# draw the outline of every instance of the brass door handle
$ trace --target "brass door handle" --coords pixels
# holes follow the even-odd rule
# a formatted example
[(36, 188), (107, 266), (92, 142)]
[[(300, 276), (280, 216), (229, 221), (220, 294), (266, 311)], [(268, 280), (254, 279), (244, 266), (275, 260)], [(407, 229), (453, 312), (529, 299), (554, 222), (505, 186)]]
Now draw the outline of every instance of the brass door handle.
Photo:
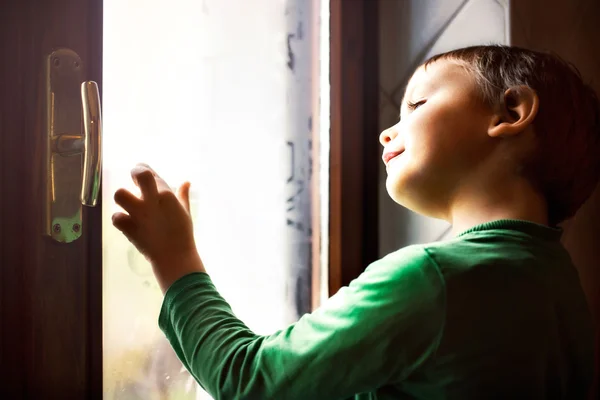
[(99, 91), (97, 83), (93, 81), (88, 81), (81, 84), (81, 93), (83, 108), (83, 115), (85, 139), (81, 201), (83, 205), (94, 207), (98, 199), (101, 179), (102, 163), (102, 124)]
[(102, 123), (99, 90), (95, 81), (83, 81), (82, 62), (78, 54), (69, 49), (57, 49), (47, 56), (45, 67), (45, 133), (46, 138), (45, 165), (45, 233), (57, 242), (69, 243), (81, 237), (83, 229), (82, 216), (82, 205), (93, 207), (97, 204), (101, 180), (102, 162)]

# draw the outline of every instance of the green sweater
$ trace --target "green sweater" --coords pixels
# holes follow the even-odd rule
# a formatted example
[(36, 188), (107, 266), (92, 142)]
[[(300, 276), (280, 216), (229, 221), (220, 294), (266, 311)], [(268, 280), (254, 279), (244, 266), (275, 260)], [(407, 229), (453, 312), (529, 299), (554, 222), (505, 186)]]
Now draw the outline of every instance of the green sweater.
[(328, 300), (318, 309), (287, 328), (267, 336), (256, 335), (236, 317), (207, 274), (197, 273), (188, 275), (175, 282), (166, 293), (158, 323), (182, 362), (204, 389), (216, 399), (279, 399), (283, 400), (388, 399), (582, 399), (593, 377), (593, 331), (590, 315), (577, 273), (560, 241), (561, 231), (523, 221), (503, 220), (480, 225), (449, 241), (403, 248), (370, 265), (363, 274)]

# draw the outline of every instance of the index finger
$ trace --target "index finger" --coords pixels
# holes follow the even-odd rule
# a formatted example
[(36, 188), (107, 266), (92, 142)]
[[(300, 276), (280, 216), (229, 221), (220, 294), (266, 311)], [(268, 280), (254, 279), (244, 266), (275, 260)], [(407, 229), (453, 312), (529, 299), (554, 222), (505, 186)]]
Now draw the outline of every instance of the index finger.
[(148, 165), (143, 163), (138, 163), (134, 170), (138, 169), (141, 171), (146, 170), (151, 173), (154, 180), (154, 184), (156, 187), (156, 191), (159, 192), (168, 191), (172, 191), (172, 190), (165, 180), (158, 175), (155, 170)]
[(134, 182), (140, 189), (141, 193), (143, 199), (153, 199), (157, 197), (158, 192), (157, 185), (153, 171), (149, 168), (141, 165), (138, 165), (131, 170), (131, 175)]

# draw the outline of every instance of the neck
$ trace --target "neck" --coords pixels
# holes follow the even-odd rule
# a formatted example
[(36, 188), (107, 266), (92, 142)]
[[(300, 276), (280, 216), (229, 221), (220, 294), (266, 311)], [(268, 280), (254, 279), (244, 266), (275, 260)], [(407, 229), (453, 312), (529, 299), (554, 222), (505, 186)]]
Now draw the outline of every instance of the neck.
[[(523, 178), (508, 177), (501, 180), (490, 179), (486, 181), (480, 180), (478, 184), (463, 185), (456, 193), (450, 206), (449, 219), (453, 226), (453, 233), (457, 234), (477, 225), (484, 223), (502, 219), (514, 219), (525, 220), (544, 225), (548, 224), (546, 201), (541, 194), (534, 190), (532, 186)], [(480, 182), (491, 182), (486, 184)]]

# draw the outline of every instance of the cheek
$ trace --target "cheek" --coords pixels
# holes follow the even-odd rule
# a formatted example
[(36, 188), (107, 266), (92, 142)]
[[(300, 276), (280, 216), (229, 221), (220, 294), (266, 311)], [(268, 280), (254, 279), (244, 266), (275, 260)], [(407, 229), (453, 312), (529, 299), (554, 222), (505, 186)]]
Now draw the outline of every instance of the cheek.
[(424, 112), (414, 116), (406, 126), (406, 147), (412, 159), (425, 163), (428, 167), (437, 165), (450, 164), (445, 167), (450, 167), (452, 160), (458, 160), (468, 147), (472, 146), (473, 136), (473, 126), (466, 120), (464, 115), (458, 114), (456, 109), (447, 110), (443, 109), (430, 112)]
[(442, 139), (446, 135), (439, 123), (435, 122), (433, 118), (424, 113), (417, 118), (413, 118), (406, 127), (406, 137), (405, 137), (407, 156), (414, 162), (425, 163), (429, 163), (431, 158), (440, 152), (444, 146)]

